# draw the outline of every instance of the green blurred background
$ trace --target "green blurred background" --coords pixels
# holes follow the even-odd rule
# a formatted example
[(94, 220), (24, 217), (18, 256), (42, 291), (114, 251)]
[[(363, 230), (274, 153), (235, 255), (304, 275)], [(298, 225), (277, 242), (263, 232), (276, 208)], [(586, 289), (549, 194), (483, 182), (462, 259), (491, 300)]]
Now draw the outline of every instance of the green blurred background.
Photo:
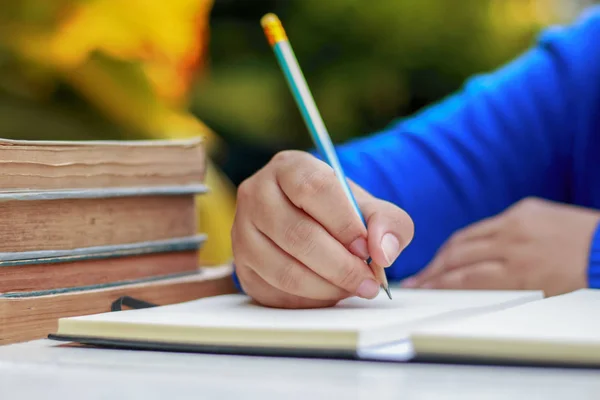
[(309, 148), (312, 143), (274, 57), (257, 22), (264, 13), (272, 11), (280, 17), (334, 142), (339, 142), (382, 129), (394, 119), (411, 114), (458, 89), (467, 77), (496, 68), (530, 46), (539, 30), (552, 23), (571, 21), (589, 2), (532, 0), (286, 0), (225, 0), (216, 2), (211, 15), (210, 64), (208, 77), (198, 84), (191, 109), (229, 143), (227, 156), (218, 161), (236, 184), (261, 166), (278, 150), (286, 148)]

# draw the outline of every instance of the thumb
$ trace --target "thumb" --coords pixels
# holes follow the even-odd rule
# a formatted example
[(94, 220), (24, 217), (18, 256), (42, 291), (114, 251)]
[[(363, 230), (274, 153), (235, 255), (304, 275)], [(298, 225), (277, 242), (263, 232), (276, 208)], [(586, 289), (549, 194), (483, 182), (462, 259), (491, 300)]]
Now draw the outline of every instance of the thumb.
[(414, 235), (414, 223), (408, 214), (403, 210), (391, 203), (377, 199), (373, 199), (361, 205), (367, 223), (368, 239), (368, 250), (373, 262), (380, 266), (389, 267), (412, 240)]

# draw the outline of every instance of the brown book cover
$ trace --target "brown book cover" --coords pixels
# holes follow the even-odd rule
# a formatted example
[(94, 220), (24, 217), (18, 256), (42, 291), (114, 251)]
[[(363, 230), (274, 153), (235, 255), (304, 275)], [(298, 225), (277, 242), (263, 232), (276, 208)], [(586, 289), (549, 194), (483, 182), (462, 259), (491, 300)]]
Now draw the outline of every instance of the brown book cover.
[(0, 190), (28, 190), (73, 189), (106, 187), (133, 187), (190, 185), (201, 184), (204, 180), (207, 160), (202, 138), (194, 138), (187, 140), (110, 141), (48, 141), (0, 140), (0, 166), (2, 173), (0, 180)]
[(69, 262), (46, 263), (42, 260), (36, 264), (0, 266), (0, 293), (11, 293), (39, 291), (105, 284), (194, 272), (198, 270), (199, 250), (188, 250), (187, 251), (156, 253), (94, 259), (86, 259)]
[(0, 252), (19, 252), (49, 250), (59, 250), (150, 241), (193, 235), (197, 233), (197, 225), (195, 195), (187, 195), (114, 197), (104, 198), (61, 199), (54, 200), (0, 201)]

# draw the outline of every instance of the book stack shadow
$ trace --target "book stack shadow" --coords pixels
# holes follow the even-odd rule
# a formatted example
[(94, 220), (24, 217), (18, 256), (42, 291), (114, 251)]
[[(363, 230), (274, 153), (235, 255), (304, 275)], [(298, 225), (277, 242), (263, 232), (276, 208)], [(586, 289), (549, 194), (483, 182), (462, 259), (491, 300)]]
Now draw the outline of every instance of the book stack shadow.
[(119, 310), (131, 303), (146, 305), (167, 305), (234, 291), (229, 266), (201, 265), (201, 251), (208, 238), (198, 231), (196, 199), (208, 191), (204, 183), (207, 161), (202, 139), (185, 140), (70, 142), (0, 140), (0, 345), (45, 337), (56, 330), (58, 318)]

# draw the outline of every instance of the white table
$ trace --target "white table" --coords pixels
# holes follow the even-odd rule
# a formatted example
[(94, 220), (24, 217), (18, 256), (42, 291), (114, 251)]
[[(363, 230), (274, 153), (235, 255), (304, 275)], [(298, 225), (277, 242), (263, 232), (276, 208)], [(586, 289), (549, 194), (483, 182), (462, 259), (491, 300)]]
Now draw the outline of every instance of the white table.
[(600, 371), (590, 370), (464, 366), (420, 364), (397, 364), (348, 361), (249, 357), (77, 348), (59, 348), (57, 342), (44, 340), (0, 347), (0, 399), (27, 400), (108, 399), (165, 399), (169, 400), (190, 399), (200, 400), (217, 399), (268, 399), (273, 398), (289, 400), (338, 399), (364, 399), (373, 400), (396, 399), (579, 399), (600, 399)]

